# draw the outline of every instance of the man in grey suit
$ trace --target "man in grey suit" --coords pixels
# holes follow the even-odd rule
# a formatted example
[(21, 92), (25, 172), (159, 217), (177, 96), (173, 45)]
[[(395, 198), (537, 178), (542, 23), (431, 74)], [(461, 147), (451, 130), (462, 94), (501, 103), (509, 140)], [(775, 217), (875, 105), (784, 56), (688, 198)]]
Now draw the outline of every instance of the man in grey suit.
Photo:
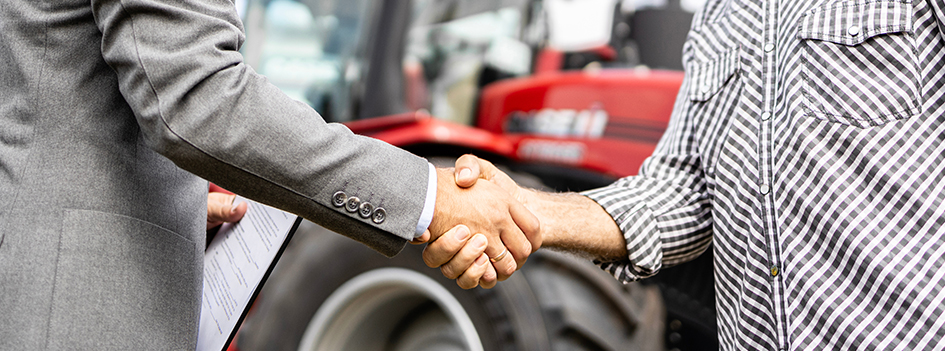
[(352, 134), (344, 126), (325, 123), (316, 112), (289, 98), (244, 64), (238, 50), (243, 39), (242, 26), (231, 0), (10, 0), (0, 2), (0, 350), (194, 349), (200, 304), (207, 194), (207, 179), (239, 194), (300, 215), (361, 242), (386, 255), (394, 255), (428, 228), (431, 240), (460, 222), (489, 237), (488, 256), (501, 258), (495, 265), (500, 280), (510, 274), (540, 242), (535, 218), (498, 187), (463, 190), (455, 186), (451, 170), (434, 170), (426, 161), (384, 143)]

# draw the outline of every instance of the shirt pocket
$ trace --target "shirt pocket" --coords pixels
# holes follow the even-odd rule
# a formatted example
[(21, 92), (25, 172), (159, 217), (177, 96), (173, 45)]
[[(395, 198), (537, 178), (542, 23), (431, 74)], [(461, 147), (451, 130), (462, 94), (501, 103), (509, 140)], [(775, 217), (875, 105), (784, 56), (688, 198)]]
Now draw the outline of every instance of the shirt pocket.
[(831, 2), (806, 14), (801, 20), (798, 34), (803, 49), (801, 60), (807, 113), (813, 117), (863, 128), (882, 125), (886, 123), (911, 117), (920, 108), (916, 46), (913, 34), (912, 5), (909, 1), (867, 0)]
[(738, 71), (739, 67), (739, 58), (738, 49), (736, 48), (724, 52), (720, 54), (714, 59), (701, 62), (693, 62), (687, 70), (689, 75), (690, 83), (688, 91), (688, 97), (693, 102), (706, 102), (720, 91)]
[(686, 73), (689, 84), (686, 92), (689, 101), (688, 114), (692, 119), (693, 128), (699, 129), (700, 151), (703, 157), (705, 171), (710, 180), (714, 178), (717, 161), (720, 154), (721, 148), (729, 133), (732, 118), (736, 115), (741, 86), (739, 79), (741, 57), (739, 47), (723, 50), (712, 59), (701, 61), (694, 61), (687, 65)]

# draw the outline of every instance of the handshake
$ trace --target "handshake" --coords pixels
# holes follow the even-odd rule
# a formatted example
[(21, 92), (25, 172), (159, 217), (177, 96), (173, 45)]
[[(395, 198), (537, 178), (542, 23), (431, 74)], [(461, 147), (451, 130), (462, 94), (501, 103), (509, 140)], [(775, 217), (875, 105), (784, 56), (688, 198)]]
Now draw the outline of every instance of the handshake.
[[(520, 268), (530, 254), (544, 246), (603, 261), (627, 260), (627, 242), (622, 231), (608, 212), (592, 199), (576, 193), (549, 193), (520, 187), (512, 179), (489, 162), (469, 154), (458, 159), (454, 169), (439, 169), (437, 196), (433, 220), (427, 232), (414, 243), (429, 242), (422, 255), (425, 263), (431, 267), (440, 267), (446, 278), (455, 279), (460, 287), (468, 289), (478, 286), (491, 289), (498, 281), (504, 280)], [(435, 236), (430, 233), (442, 233)]]
[(529, 255), (542, 245), (542, 234), (539, 220), (527, 207), (526, 190), (521, 188), (507, 175), (488, 162), (467, 154), (457, 160), (455, 168), (437, 168), (437, 193), (433, 219), (427, 231), (413, 243), (417, 244), (429, 242), (423, 253), (424, 262), (431, 267), (440, 267), (445, 277), (455, 279), (460, 288), (469, 289), (478, 286), (491, 289), (498, 281), (506, 279), (522, 266)]

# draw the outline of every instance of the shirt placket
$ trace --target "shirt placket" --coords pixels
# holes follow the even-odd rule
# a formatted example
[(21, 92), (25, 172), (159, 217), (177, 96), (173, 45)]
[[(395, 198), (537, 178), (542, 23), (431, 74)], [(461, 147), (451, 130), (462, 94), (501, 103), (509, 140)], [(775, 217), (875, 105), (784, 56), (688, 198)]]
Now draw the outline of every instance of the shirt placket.
[(783, 282), (784, 267), (781, 256), (774, 202), (773, 171), (774, 128), (775, 114), (778, 66), (777, 68), (777, 55), (779, 47), (777, 40), (777, 27), (778, 5), (777, 1), (764, 1), (765, 12), (762, 51), (763, 70), (762, 74), (763, 96), (762, 112), (759, 117), (759, 170), (758, 191), (762, 206), (762, 215), (764, 235), (767, 241), (768, 267), (767, 278), (771, 285), (771, 302), (775, 326), (775, 335), (779, 350), (788, 350)]

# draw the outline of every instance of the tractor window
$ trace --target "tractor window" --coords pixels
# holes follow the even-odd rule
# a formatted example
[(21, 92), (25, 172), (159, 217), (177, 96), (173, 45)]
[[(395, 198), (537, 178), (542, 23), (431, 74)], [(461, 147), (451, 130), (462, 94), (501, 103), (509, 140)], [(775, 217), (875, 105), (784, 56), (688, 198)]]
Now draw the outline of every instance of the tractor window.
[(529, 74), (531, 67), (531, 48), (521, 40), (523, 25), (530, 1), (434, 0), (415, 0), (413, 7), (413, 18), (407, 34), (405, 53), (403, 64), (407, 107), (414, 110), (426, 109), (435, 117), (472, 125), (479, 91), (485, 84), (498, 79)]
[(352, 84), (358, 79), (356, 67), (360, 64), (358, 57), (358, 39), (361, 34), (365, 15), (376, 2), (368, 0), (249, 0), (242, 6), (238, 6), (242, 13), (247, 39), (242, 49), (247, 62), (288, 95), (313, 107), (327, 119), (338, 120), (349, 120), (351, 113), (348, 101)]

